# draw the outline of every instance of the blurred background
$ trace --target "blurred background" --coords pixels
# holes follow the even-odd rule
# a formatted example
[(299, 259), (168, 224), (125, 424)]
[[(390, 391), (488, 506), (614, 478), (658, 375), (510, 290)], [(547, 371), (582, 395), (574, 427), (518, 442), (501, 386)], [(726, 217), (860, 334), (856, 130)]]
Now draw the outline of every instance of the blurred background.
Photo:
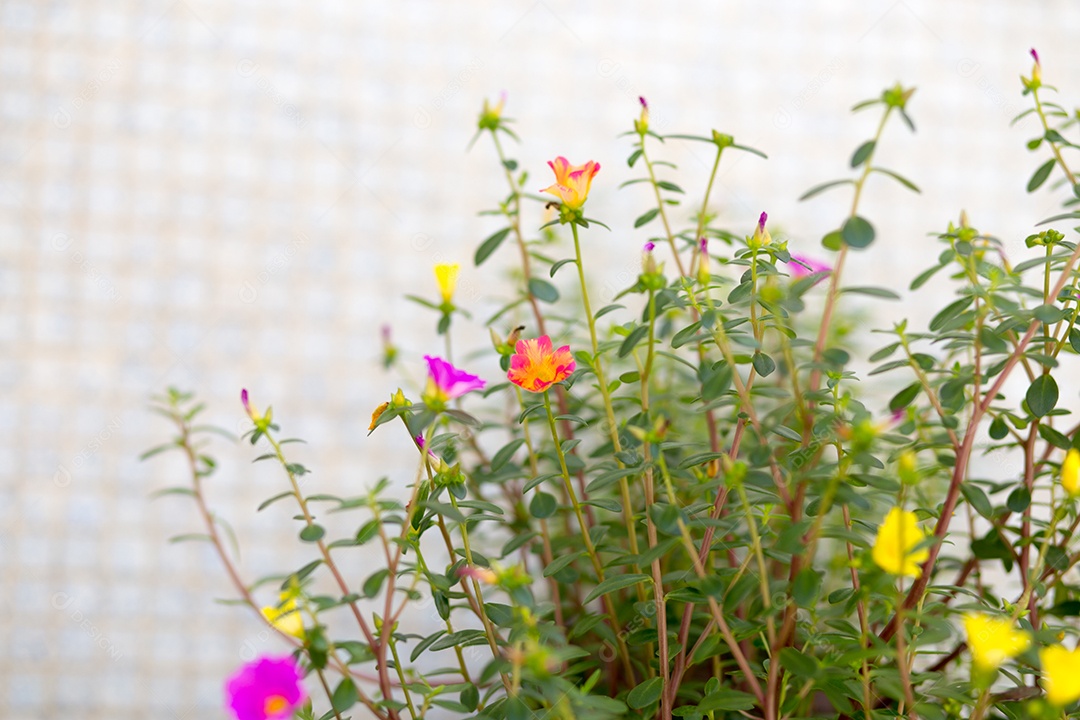
[[(728, 133), (770, 157), (726, 156), (713, 197), (724, 226), (748, 234), (762, 209), (796, 251), (825, 258), (819, 238), (841, 223), (851, 199), (847, 190), (797, 203), (812, 184), (850, 175), (850, 153), (874, 132), (877, 110), (851, 116), (850, 107), (898, 81), (919, 88), (908, 107), (919, 132), (891, 124), (877, 159), (921, 186), (918, 196), (883, 178), (872, 180), (861, 212), (879, 229), (876, 245), (854, 257), (847, 277), (904, 291), (904, 303), (862, 302), (877, 327), (909, 315), (919, 328), (950, 290), (940, 283), (910, 294), (906, 284), (939, 253), (933, 237), (965, 208), (974, 226), (1000, 237), (1015, 256), (1035, 223), (1058, 210), (1061, 193), (1024, 194), (1028, 177), (1043, 160), (1024, 149), (1033, 125), (1008, 121), (1028, 106), (1018, 91), (1035, 45), (1066, 108), (1080, 99), (1080, 5), (1065, 0), (1025, 3), (1004, 0), (853, 2), (680, 3), (671, 13), (645, 2), (280, 2), (0, 0), (0, 716), (7, 718), (222, 718), (222, 678), (255, 653), (280, 649), (253, 616), (212, 601), (233, 594), (211, 550), (199, 544), (168, 544), (170, 535), (200, 531), (195, 507), (185, 498), (148, 499), (152, 490), (185, 482), (183, 458), (166, 454), (140, 464), (139, 453), (169, 438), (169, 425), (146, 410), (148, 397), (170, 385), (197, 391), (208, 404), (207, 419), (234, 430), (244, 427), (238, 391), (246, 386), (259, 407), (271, 403), (285, 433), (309, 440), (294, 456), (313, 470), (308, 487), (344, 495), (358, 493), (386, 474), (404, 488), (415, 461), (407, 440), (388, 433), (365, 437), (370, 411), (400, 384), (422, 377), (420, 354), (441, 350), (432, 313), (399, 299), (406, 292), (435, 298), (434, 262), (462, 262), (459, 299), (480, 321), (496, 307), (515, 257), (508, 244), (478, 272), (471, 255), (499, 221), (476, 215), (503, 197), (506, 188), (488, 138), (467, 149), (482, 102), (504, 90), (523, 145), (511, 149), (537, 190), (551, 182), (544, 162), (558, 154), (601, 162), (588, 210), (614, 231), (589, 230), (584, 241), (598, 305), (633, 280), (646, 231), (631, 226), (650, 201), (641, 185), (615, 191), (631, 174), (625, 163), (638, 94), (648, 97), (658, 133)], [(245, 578), (296, 567), (311, 558), (284, 506), (254, 513), (260, 500), (283, 489), (275, 467), (250, 465), (253, 449), (221, 440), (210, 447), (222, 464), (207, 494), (240, 535)], [(708, 146), (672, 141), (652, 152), (681, 166), (678, 183), (698, 198), (712, 158)], [(381, 370), (379, 327), (389, 321), (402, 354), (401, 373)], [(457, 347), (483, 349), (487, 334), (457, 323)], [(496, 378), (494, 360), (478, 354), (468, 370)], [(360, 554), (348, 572), (356, 583), (368, 575)], [(536, 205), (525, 226), (544, 222)]]

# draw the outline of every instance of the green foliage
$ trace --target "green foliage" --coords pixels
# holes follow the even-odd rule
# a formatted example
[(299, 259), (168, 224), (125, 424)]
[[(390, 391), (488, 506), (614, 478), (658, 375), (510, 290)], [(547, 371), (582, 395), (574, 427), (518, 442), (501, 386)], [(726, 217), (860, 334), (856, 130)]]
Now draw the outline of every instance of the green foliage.
[[(723, 227), (710, 205), (713, 184), (724, 153), (756, 152), (724, 133), (656, 135), (645, 110), (627, 134), (633, 142), (625, 185), (643, 205), (620, 225), (657, 245), (644, 253), (641, 273), (595, 313), (585, 283), (569, 293), (541, 277), (572, 263), (583, 281), (581, 234), (603, 232), (601, 223), (564, 202), (555, 218), (532, 233), (523, 220), (527, 204), (551, 201), (525, 191), (527, 175), (504, 153), (501, 137), (514, 138), (499, 107), (484, 106), (478, 134), (490, 133), (509, 195), (487, 214), (500, 218), (473, 259), (485, 263), (504, 242), (518, 245), (520, 272), (513, 296), (488, 323), (495, 351), (469, 362), (490, 381), (485, 391), (450, 400), (388, 389), (371, 432), (399, 432), (416, 447), (417, 473), (404, 502), (389, 493), (386, 479), (354, 497), (303, 496), (298, 482), (309, 470), (287, 458), (277, 425), (254, 410), (247, 439), (281, 467), (282, 486), (257, 508), (293, 503), (296, 529), (312, 560), (250, 584), (239, 579), (223, 523), (206, 506), (202, 486), (216, 465), (202, 450), (201, 405), (174, 389), (156, 402), (178, 435), (146, 456), (178, 449), (191, 467), (191, 487), (162, 490), (195, 500), (205, 527), (179, 539), (209, 541), (235, 581), (237, 594), (255, 612), (272, 582), (303, 608), (302, 637), (283, 634), (314, 677), (308, 679), (315, 709), (388, 719), (1053, 717), (1043, 701), (1039, 650), (1075, 633), (1080, 587), (1071, 571), (1080, 559), (1072, 534), (1080, 519), (1059, 478), (1063, 453), (1080, 442), (1062, 401), (1076, 396), (1064, 367), (1079, 350), (1077, 247), (1063, 232), (1044, 230), (1027, 238), (1033, 257), (1011, 265), (997, 242), (962, 218), (937, 236), (940, 253), (910, 285), (953, 293), (923, 330), (898, 322), (886, 345), (869, 353), (845, 330), (845, 299), (898, 299), (889, 288), (846, 285), (839, 269), (810, 272), (770, 235), (764, 215), (749, 233)], [(918, 193), (905, 177), (875, 164), (891, 117), (916, 127), (906, 109), (914, 91), (900, 86), (855, 107), (881, 111), (875, 135), (849, 157), (855, 177), (817, 185), (803, 199), (828, 190), (852, 189), (852, 206), (821, 242), (834, 255), (828, 265), (840, 269), (848, 251), (870, 248), (878, 233), (858, 212), (871, 176), (883, 175)], [(540, 394), (501, 380), (518, 340), (543, 334), (569, 346), (577, 368)], [(1076, 122), (1040, 98), (1038, 79), (1024, 80), (1042, 126), (1031, 147), (1047, 156), (1026, 189), (1036, 191), (1057, 170), (1068, 180), (1066, 206), (1078, 186), (1063, 153), (1075, 147), (1063, 133)], [(1031, 639), (1031, 649), (998, 658), (1004, 668), (972, 667), (985, 638), (966, 638), (961, 616), (978, 611), (1004, 620)], [(678, 169), (651, 153), (669, 142), (701, 142), (716, 153), (707, 186), (687, 192), (670, 178)], [(466, 315), (449, 301), (413, 300), (440, 314), (448, 343), (451, 313)], [(317, 517), (345, 513), (355, 528), (339, 538)], [(427, 608), (419, 625), (404, 611), (411, 605)], [(605, 173), (592, 186), (615, 187)]]

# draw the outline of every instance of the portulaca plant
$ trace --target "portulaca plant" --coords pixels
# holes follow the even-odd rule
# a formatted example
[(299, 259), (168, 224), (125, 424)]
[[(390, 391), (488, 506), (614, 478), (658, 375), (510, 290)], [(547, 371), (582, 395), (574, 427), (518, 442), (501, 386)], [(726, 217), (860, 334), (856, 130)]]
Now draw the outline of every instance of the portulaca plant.
[[(298, 480), (309, 470), (288, 457), (287, 422), (242, 393), (255, 459), (280, 465), (281, 481), (264, 504), (291, 502), (310, 561), (268, 580), (244, 578), (205, 495), (215, 468), (192, 396), (172, 389), (156, 402), (177, 433), (161, 450), (180, 450), (190, 467), (191, 485), (164, 490), (189, 496), (238, 599), (277, 633), (279, 650), (239, 668), (226, 684), (226, 703), (238, 720), (277, 718), (482, 719), (593, 718), (1060, 718), (1080, 710), (1078, 524), (1080, 428), (1058, 400), (1077, 391), (1066, 369), (1080, 350), (1076, 226), (1080, 187), (1073, 171), (1079, 115), (1051, 101), (1036, 60), (1021, 89), (1032, 105), (1019, 119), (1036, 130), (1027, 147), (1044, 158), (1025, 188), (1032, 193), (1047, 184), (1064, 198), (1065, 211), (1031, 229), (1028, 258), (1009, 260), (999, 241), (962, 215), (950, 223), (934, 217), (939, 253), (910, 288), (930, 285), (948, 301), (924, 328), (897, 321), (873, 350), (851, 343), (844, 305), (859, 296), (897, 298), (893, 289), (855, 285), (843, 273), (849, 254), (874, 251), (875, 225), (860, 213), (863, 195), (881, 181), (917, 185), (877, 160), (888, 132), (916, 129), (909, 112), (914, 90), (897, 85), (854, 109), (878, 113), (876, 131), (850, 157), (852, 174), (806, 192), (849, 191), (851, 208), (817, 247), (795, 229), (790, 240), (773, 239), (765, 212), (751, 228), (731, 228), (712, 210), (717, 169), (733, 153), (764, 154), (719, 131), (661, 136), (651, 129), (645, 100), (629, 131), (626, 167), (552, 160), (553, 183), (544, 189), (507, 154), (505, 142), (518, 140), (500, 102), (483, 106), (477, 136), (489, 139), (506, 189), (488, 215), (499, 223), (474, 253), (478, 266), (508, 246), (521, 263), (505, 305), (488, 321), (493, 347), (459, 366), (452, 359), (454, 329), (471, 318), (455, 302), (457, 264), (436, 266), (435, 299), (411, 298), (435, 313), (442, 346), (417, 359), (384, 340), (386, 366), (426, 369), (421, 387), (385, 385), (386, 401), (371, 415), (370, 435), (404, 434), (415, 451), (415, 476), (380, 480), (358, 494), (332, 495), (345, 479)], [(580, 246), (605, 240), (609, 225), (588, 216), (589, 194), (613, 192), (617, 185), (641, 184), (649, 199), (631, 225), (640, 237), (641, 273), (610, 305), (594, 307)], [(706, 144), (716, 159), (704, 189), (683, 190), (663, 150), (685, 142)], [(975, 473), (971, 461), (981, 451), (1021, 457), (1021, 472)], [(419, 602), (435, 608), (437, 627), (409, 627), (402, 613)], [(332, 536), (322, 523), (329, 512), (354, 518), (351, 533)], [(574, 272), (580, 300), (563, 298), (550, 278)], [(874, 365), (862, 378), (851, 369), (859, 359)]]

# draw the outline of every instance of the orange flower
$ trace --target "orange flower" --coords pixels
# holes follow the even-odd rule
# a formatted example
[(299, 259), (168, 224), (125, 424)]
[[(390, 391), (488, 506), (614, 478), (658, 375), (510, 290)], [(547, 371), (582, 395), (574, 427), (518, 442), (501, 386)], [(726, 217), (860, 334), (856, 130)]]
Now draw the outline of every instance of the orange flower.
[(565, 157), (559, 156), (553, 161), (549, 161), (549, 165), (555, 173), (556, 183), (540, 191), (558, 196), (565, 207), (571, 210), (580, 210), (587, 198), (592, 180), (601, 167), (598, 162), (590, 161), (580, 166), (572, 166)]
[(550, 338), (545, 335), (536, 339), (520, 340), (516, 344), (515, 353), (511, 358), (510, 369), (507, 375), (510, 381), (527, 391), (537, 393), (546, 391), (551, 385), (567, 378), (575, 370), (575, 362), (567, 345), (554, 350)]

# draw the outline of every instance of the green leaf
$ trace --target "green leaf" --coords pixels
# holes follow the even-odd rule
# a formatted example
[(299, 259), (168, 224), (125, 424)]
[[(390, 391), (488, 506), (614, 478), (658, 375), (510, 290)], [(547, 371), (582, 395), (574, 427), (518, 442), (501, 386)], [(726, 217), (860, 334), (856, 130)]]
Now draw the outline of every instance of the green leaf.
[(991, 438), (995, 440), (1000, 440), (1004, 438), (1008, 435), (1008, 428), (1004, 418), (998, 416), (990, 424), (988, 433)]
[(787, 647), (782, 649), (780, 653), (780, 662), (783, 667), (797, 677), (807, 679), (812, 679), (818, 674), (820, 667), (818, 660), (813, 657), (791, 647)]
[(1031, 494), (1026, 487), (1020, 486), (1013, 490), (1009, 495), (1006, 501), (1006, 505), (1011, 512), (1015, 513), (1022, 513), (1031, 505)]
[(544, 568), (543, 573), (544, 577), (549, 577), (556, 574), (567, 567), (584, 554), (583, 552), (576, 552), (553, 560), (549, 565)]
[(1055, 164), (1056, 160), (1052, 158), (1048, 160), (1035, 171), (1027, 185), (1027, 192), (1032, 192), (1039, 188), (1048, 178)]
[(524, 438), (516, 438), (496, 452), (492, 459), (490, 468), (493, 473), (498, 471), (510, 461), (514, 454), (524, 443)]
[(608, 578), (593, 588), (583, 601), (586, 604), (597, 598), (612, 592), (625, 588), (630, 587), (642, 582), (649, 580), (649, 576), (644, 574), (636, 573), (631, 573)]
[(908, 406), (918, 395), (922, 388), (920, 383), (916, 382), (908, 386), (896, 394), (889, 402), (889, 408), (891, 412), (896, 412)]
[(909, 189), (918, 194), (922, 192), (914, 183), (895, 172), (883, 168), (875, 167), (872, 168), (872, 172), (878, 172), (893, 178)]
[(334, 691), (331, 700), (332, 705), (335, 710), (339, 712), (345, 712), (354, 706), (359, 700), (358, 693), (351, 678), (345, 677), (340, 682)]
[(801, 570), (796, 576), (792, 586), (792, 596), (798, 606), (805, 607), (810, 607), (817, 597), (821, 589), (823, 574), (819, 571), (808, 567)]
[(767, 377), (776, 369), (776, 365), (772, 358), (768, 355), (760, 352), (755, 352), (752, 361), (753, 366), (759, 375), (763, 377)]
[(460, 692), (459, 701), (469, 712), (473, 712), (477, 709), (479, 701), (479, 690), (475, 685), (469, 684)]
[(841, 293), (855, 294), (859, 294), (895, 300), (902, 299), (898, 294), (890, 290), (884, 288), (869, 286), (858, 286), (854, 287), (846, 287), (841, 290)]
[(286, 497), (293, 496), (292, 491), (287, 491), (278, 494), (262, 502), (257, 508), (257, 512), (261, 511), (275, 502)]
[(627, 694), (626, 701), (627, 705), (633, 709), (641, 709), (645, 708), (659, 700), (662, 689), (662, 677), (654, 677), (639, 684)]
[(840, 231), (834, 231), (825, 235), (822, 239), (822, 245), (827, 249), (834, 251), (838, 251), (842, 249), (843, 245), (843, 237)]
[(626, 357), (645, 336), (648, 332), (648, 325), (639, 325), (634, 328), (622, 343), (618, 351), (618, 357)]
[(647, 211), (637, 218), (634, 223), (634, 228), (638, 228), (646, 224), (655, 218), (659, 212), (659, 208), (654, 208)]
[(1053, 410), (1059, 400), (1059, 390), (1056, 382), (1050, 374), (1038, 376), (1031, 384), (1026, 394), (1027, 407), (1035, 417), (1043, 417)]
[(703, 712), (727, 711), (734, 712), (751, 710), (757, 707), (756, 700), (752, 695), (726, 687), (719, 687), (709, 694), (697, 705), (697, 709)]
[(855, 168), (863, 164), (868, 159), (875, 149), (876, 143), (875, 139), (863, 143), (854, 153), (851, 159), (851, 167)]
[(594, 319), (598, 319), (603, 316), (615, 310), (620, 309), (624, 309), (625, 306), (618, 304), (611, 304), (602, 308), (595, 314)]
[(868, 247), (875, 238), (875, 232), (873, 226), (866, 220), (859, 216), (848, 217), (841, 229), (841, 235), (845, 243), (850, 247), (860, 249)]
[(388, 570), (385, 568), (374, 573), (365, 580), (362, 587), (362, 591), (365, 597), (369, 598), (373, 598), (377, 596), (388, 574)]
[(565, 258), (554, 263), (551, 267), (549, 273), (549, 277), (554, 277), (557, 271), (567, 264), (572, 263), (576, 263), (576, 258)]
[(912, 290), (917, 290), (925, 284), (935, 274), (945, 267), (944, 265), (937, 265), (926, 270), (921, 273), (914, 279), (909, 287)]
[(993, 517), (993, 508), (989, 499), (984, 490), (979, 486), (969, 482), (961, 484), (961, 491), (965, 499), (978, 514), (985, 518), (989, 519)]
[(300, 539), (306, 542), (316, 542), (322, 538), (325, 534), (325, 529), (321, 526), (317, 524), (311, 524), (302, 529), (299, 535)]
[(938, 331), (967, 308), (972, 302), (971, 296), (960, 299), (951, 303), (937, 313), (930, 323), (928, 328), (932, 331)]
[(410, 660), (415, 662), (417, 658), (435, 642), (445, 634), (446, 630), (439, 630), (434, 633), (426, 637), (417, 644), (410, 653)]
[(528, 283), (528, 288), (531, 295), (544, 302), (551, 304), (556, 302), (559, 298), (558, 290), (549, 282), (540, 278), (532, 277)]
[(511, 228), (507, 227), (496, 232), (483, 241), (483, 242), (477, 250), (474, 257), (474, 264), (477, 266), (481, 265), (499, 246), (511, 231)]
[(798, 198), (799, 201), (804, 201), (813, 197), (831, 188), (849, 184), (854, 185), (854, 181), (849, 179), (832, 181), (815, 186)]
[(558, 505), (556, 498), (552, 495), (542, 492), (537, 492), (533, 497), (530, 503), (530, 512), (533, 517), (540, 518), (546, 518), (550, 517), (556, 512)]

